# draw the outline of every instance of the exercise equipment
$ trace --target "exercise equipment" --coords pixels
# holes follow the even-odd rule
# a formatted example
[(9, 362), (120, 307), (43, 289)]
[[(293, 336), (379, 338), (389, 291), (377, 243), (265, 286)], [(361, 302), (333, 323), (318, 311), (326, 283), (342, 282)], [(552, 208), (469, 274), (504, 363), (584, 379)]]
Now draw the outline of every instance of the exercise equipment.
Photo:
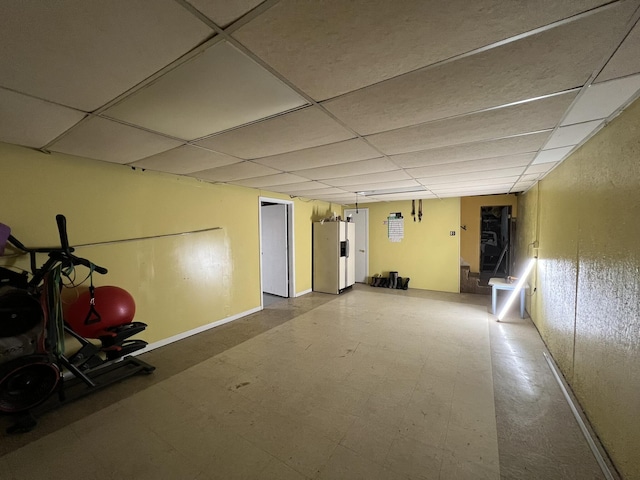
[[(93, 287), (93, 273), (106, 274), (106, 269), (73, 254), (68, 242), (65, 217), (57, 214), (56, 219), (61, 246), (53, 248), (28, 248), (10, 234), (10, 229), (2, 224), (0, 249), (5, 248), (5, 243), (30, 256), (31, 276), (0, 267), (0, 413), (19, 415), (17, 422), (6, 430), (9, 434), (30, 431), (37, 424), (36, 415), (124, 379), (139, 373), (149, 374), (156, 368), (129, 354), (146, 347), (147, 343), (142, 340), (128, 338), (143, 331), (147, 324), (133, 321), (136, 305), (129, 293), (118, 287)], [(65, 321), (61, 297), (63, 278), (70, 278), (77, 266), (88, 267), (91, 284), (88, 293), (80, 296), (74, 305), (78, 313), (72, 314), (73, 322)], [(68, 357), (65, 348), (65, 336), (76, 340), (80, 348)], [(40, 268), (36, 268), (36, 255), (46, 253), (49, 257)]]
[(135, 302), (132, 296), (124, 289), (114, 286), (89, 287), (91, 288), (79, 296), (73, 303), (64, 309), (65, 319), (75, 332), (87, 338), (98, 338), (106, 333), (108, 328), (128, 324), (132, 322), (135, 315)]

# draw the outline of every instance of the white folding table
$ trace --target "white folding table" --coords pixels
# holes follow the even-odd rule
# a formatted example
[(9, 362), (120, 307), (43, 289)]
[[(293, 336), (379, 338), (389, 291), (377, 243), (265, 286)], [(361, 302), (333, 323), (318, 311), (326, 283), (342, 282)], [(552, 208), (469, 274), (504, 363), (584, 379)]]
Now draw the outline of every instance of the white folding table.
[[(495, 316), (496, 312), (497, 292), (499, 290), (513, 291), (516, 287), (518, 282), (516, 280), (512, 283), (507, 282), (507, 280), (503, 278), (490, 278), (488, 285), (492, 287), (492, 312)], [(526, 285), (521, 289), (520, 294), (520, 317), (524, 319), (525, 301), (525, 291), (529, 288), (528, 284), (524, 284)]]

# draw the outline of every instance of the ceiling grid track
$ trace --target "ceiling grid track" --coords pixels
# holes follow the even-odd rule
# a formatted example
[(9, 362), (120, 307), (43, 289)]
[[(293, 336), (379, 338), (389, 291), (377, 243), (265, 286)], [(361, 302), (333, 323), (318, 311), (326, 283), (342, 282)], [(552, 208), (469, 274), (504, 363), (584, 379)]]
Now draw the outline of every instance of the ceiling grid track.
[[(486, 0), (471, 3), (455, 0), (434, 12), (417, 0), (401, 4), (381, 3), (374, 9), (364, 0), (320, 4), (282, 0), (249, 0), (227, 3), (214, 0), (161, 0), (148, 7), (117, 0), (78, 8), (72, 4), (57, 4), (48, 11), (26, 11), (10, 4), (0, 7), (0, 14), (11, 20), (0, 38), (6, 48), (0, 50), (0, 140), (40, 150), (192, 177), (211, 183), (223, 183), (348, 204), (362, 192), (381, 193), (362, 202), (525, 192), (588, 140), (640, 95), (640, 62), (634, 53), (640, 46), (640, 0), (583, 0), (579, 2), (546, 4), (544, 0), (533, 0), (525, 6)], [(37, 45), (50, 45), (49, 54)]]

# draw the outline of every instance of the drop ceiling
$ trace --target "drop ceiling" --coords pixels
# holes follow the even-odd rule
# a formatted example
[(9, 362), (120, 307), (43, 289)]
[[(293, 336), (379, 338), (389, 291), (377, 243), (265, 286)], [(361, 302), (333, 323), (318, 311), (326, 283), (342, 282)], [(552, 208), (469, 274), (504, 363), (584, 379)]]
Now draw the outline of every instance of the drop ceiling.
[(215, 0), (122, 0), (78, 2), (63, 0), (56, 2), (2, 2), (0, 8), (0, 141), (82, 157), (86, 161), (104, 161), (313, 199), (347, 203), (512, 193), (529, 189), (639, 96), (640, 87), (640, 0), (585, 0), (512, 2), (508, 0), (377, 1)]

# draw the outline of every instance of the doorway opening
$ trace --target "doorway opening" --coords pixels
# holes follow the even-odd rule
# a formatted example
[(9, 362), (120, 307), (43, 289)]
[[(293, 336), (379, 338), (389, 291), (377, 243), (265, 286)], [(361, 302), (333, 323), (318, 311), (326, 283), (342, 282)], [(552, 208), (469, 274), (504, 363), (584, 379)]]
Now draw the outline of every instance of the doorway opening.
[(262, 304), (262, 308), (275, 302), (291, 297), (295, 297), (293, 217), (293, 201), (259, 197), (260, 261)]
[(515, 221), (511, 214), (511, 206), (482, 206), (481, 211), (480, 265), (481, 278), (496, 277), (506, 277), (512, 274), (512, 266), (514, 258), (514, 247), (512, 239), (515, 239)]

